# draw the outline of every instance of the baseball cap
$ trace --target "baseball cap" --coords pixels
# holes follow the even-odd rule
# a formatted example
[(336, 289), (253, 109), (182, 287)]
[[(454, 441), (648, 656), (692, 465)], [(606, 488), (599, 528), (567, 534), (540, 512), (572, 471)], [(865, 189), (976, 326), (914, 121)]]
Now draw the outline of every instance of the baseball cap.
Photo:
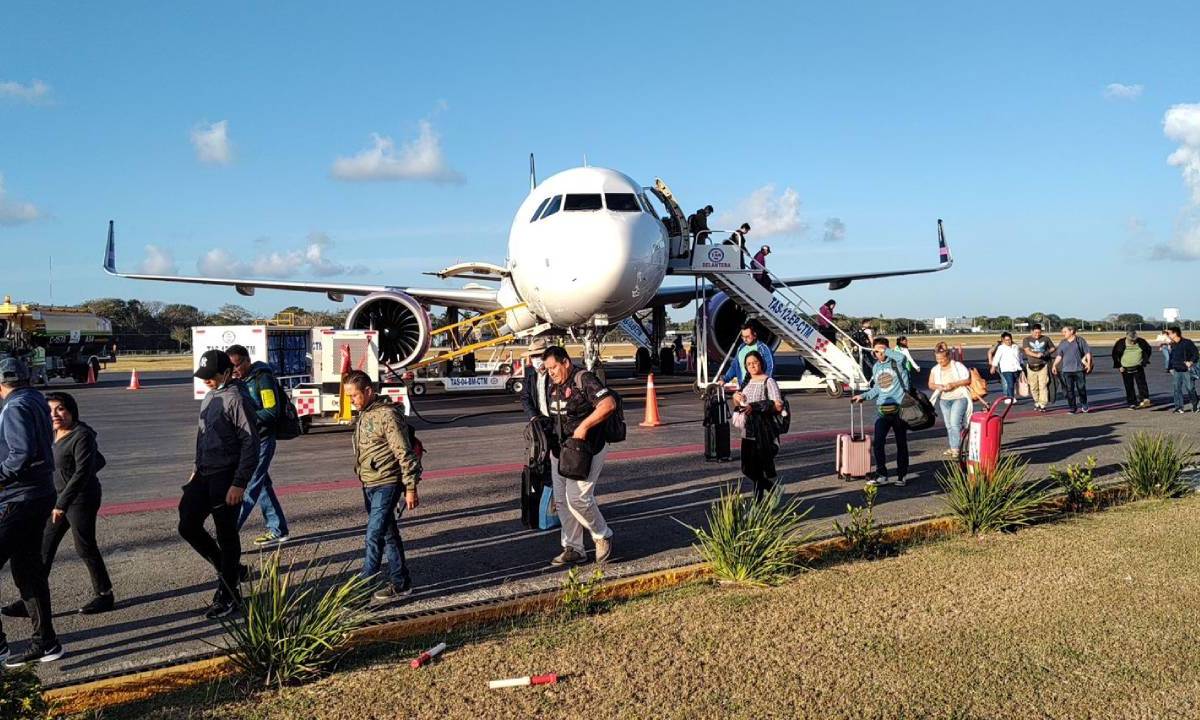
[(8, 384), (13, 383), (22, 382), (30, 380), (30, 373), (28, 367), (21, 361), (14, 357), (9, 356), (0, 359), (0, 383), (4, 383)]
[(201, 357), (198, 369), (194, 372), (194, 377), (204, 380), (211, 380), (219, 374), (232, 369), (232, 364), (228, 356), (225, 352), (213, 349), (205, 352)]

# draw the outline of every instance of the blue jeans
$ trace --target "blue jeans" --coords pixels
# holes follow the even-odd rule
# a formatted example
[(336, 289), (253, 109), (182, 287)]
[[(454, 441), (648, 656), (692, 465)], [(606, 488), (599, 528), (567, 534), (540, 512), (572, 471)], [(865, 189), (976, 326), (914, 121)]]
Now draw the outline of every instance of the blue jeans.
[(1165, 345), (1160, 350), (1164, 358), (1164, 370), (1169, 371), (1170, 357), (1170, 350), (1169, 346)]
[(1088, 408), (1086, 381), (1086, 373), (1082, 371), (1061, 371), (1060, 375), (1064, 388), (1069, 407), (1071, 411), (1077, 410), (1077, 399), (1082, 408)]
[(361, 577), (369, 578), (380, 573), (383, 555), (386, 548), (388, 567), (387, 579), (393, 587), (401, 588), (411, 582), (405, 559), (404, 549), (397, 525), (396, 507), (402, 496), (403, 490), (399, 483), (363, 488), (364, 504), (368, 514), (365, 543), (365, 557)]
[(1195, 377), (1193, 373), (1189, 371), (1183, 371), (1171, 370), (1173, 382), (1173, 403), (1176, 410), (1184, 409), (1184, 402), (1186, 398), (1191, 404), (1193, 408), (1197, 406), (1197, 394), (1195, 388)]
[(950, 449), (960, 450), (962, 432), (968, 420), (971, 404), (969, 398), (961, 398), (956, 400), (939, 400), (939, 408), (946, 426)]
[(238, 530), (242, 528), (256, 505), (260, 505), (267, 530), (278, 537), (288, 536), (288, 527), (282, 508), (274, 491), (269, 473), (269, 468), (275, 452), (277, 442), (275, 436), (263, 434), (260, 439), (259, 462), (246, 488), (238, 523)]
[(999, 373), (1002, 387), (1002, 391), (1005, 397), (1012, 399), (1016, 399), (1016, 394), (1019, 372), (1011, 372), (1003, 371)]

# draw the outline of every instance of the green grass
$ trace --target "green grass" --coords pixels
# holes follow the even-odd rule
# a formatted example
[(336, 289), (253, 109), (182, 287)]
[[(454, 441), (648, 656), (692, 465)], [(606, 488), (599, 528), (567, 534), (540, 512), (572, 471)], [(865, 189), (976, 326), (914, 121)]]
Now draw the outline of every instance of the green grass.
[[(967, 536), (910, 548), (903, 556), (844, 564), (802, 574), (775, 588), (714, 587), (698, 584), (616, 606), (608, 612), (568, 621), (528, 621), (439, 638), (425, 638), (357, 654), (345, 670), (309, 685), (239, 697), (232, 688), (201, 688), (153, 703), (107, 711), (105, 719), (244, 718), (325, 720), (359, 718), (766, 718), (1174, 718), (1200, 718), (1200, 629), (1200, 497), (1177, 501), (1147, 501), (1006, 534)], [(565, 677), (558, 686), (489, 692), (488, 679), (554, 671)], [(451, 647), (437, 663), (416, 672), (404, 664), (419, 648), (443, 638)]]

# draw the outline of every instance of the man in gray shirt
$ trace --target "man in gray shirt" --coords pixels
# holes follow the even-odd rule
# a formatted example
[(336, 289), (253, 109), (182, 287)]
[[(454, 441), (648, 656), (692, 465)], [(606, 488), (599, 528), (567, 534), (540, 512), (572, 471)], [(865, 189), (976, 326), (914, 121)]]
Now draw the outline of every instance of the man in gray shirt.
[(1062, 328), (1063, 339), (1058, 345), (1054, 354), (1053, 372), (1062, 378), (1071, 415), (1077, 412), (1088, 413), (1089, 409), (1087, 398), (1086, 375), (1092, 371), (1093, 360), (1089, 345), (1082, 337), (1077, 336), (1075, 326), (1067, 325)]

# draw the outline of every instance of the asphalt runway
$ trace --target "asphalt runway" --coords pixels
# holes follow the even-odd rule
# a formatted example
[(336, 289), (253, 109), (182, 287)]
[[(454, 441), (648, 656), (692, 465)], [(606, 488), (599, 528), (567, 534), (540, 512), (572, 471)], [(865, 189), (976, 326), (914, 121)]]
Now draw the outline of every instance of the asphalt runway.
[[(37, 668), (46, 683), (62, 684), (208, 654), (221, 639), (220, 626), (201, 617), (214, 586), (213, 571), (176, 535), (176, 503), (191, 466), (197, 410), (187, 373), (145, 374), (140, 391), (126, 391), (127, 376), (115, 369), (96, 387), (78, 387), (57, 383), (52, 387), (75, 392), (83, 419), (96, 428), (108, 464), (101, 475), (105, 499), (98, 535), (114, 581), (117, 610), (90, 618), (73, 613), (91, 594), (85, 570), (67, 542), (60, 550), (51, 578), (58, 630), (67, 652), (61, 661)], [(423, 416), (436, 422), (476, 413), (451, 424), (414, 423), (427, 449), (420, 508), (405, 514), (401, 528), (418, 593), (405, 605), (378, 608), (380, 618), (463, 603), (505, 597), (558, 585), (562, 574), (547, 565), (559, 548), (557, 531), (533, 532), (521, 527), (517, 502), (524, 419), (515, 395), (429, 395), (416, 401)], [(703, 525), (707, 508), (725, 485), (738, 479), (736, 440), (733, 463), (705, 463), (702, 453), (702, 407), (688, 377), (658, 377), (657, 384), (663, 428), (638, 428), (644, 409), (644, 380), (614, 380), (626, 400), (629, 439), (612, 450), (597, 495), (616, 536), (609, 576), (631, 574), (695, 561), (690, 525)], [(1096, 456), (1099, 475), (1116, 473), (1125, 439), (1138, 430), (1171, 431), (1194, 437), (1200, 417), (1167, 413), (1170, 386), (1157, 354), (1149, 374), (1155, 409), (1129, 411), (1106, 348), (1097, 348), (1097, 370), (1088, 380), (1092, 414), (1068, 416), (1062, 406), (1047, 415), (1034, 413), (1028, 399), (1014, 409), (1005, 428), (1005, 451), (1019, 453), (1039, 476), (1049, 467)], [(357, 567), (361, 561), (364, 514), (361, 492), (353, 475), (348, 430), (317, 429), (306, 436), (280, 444), (272, 472), (294, 538), (284, 549), (285, 561), (320, 558)], [(861, 502), (860, 484), (839, 481), (833, 474), (833, 437), (848, 428), (848, 401), (814, 393), (790, 395), (794, 420), (777, 462), (786, 490), (813, 507), (810, 521), (825, 534), (850, 503)], [(896, 522), (943, 513), (935, 476), (946, 441), (942, 425), (910, 436), (912, 466), (907, 488), (882, 487), (876, 512), (882, 521)], [(29, 629), (27, 620), (4, 618), (4, 628), (15, 651), (23, 650)], [(263, 530), (257, 513), (242, 532), (246, 560), (253, 567), (260, 559), (250, 540)], [(0, 603), (16, 596), (6, 573), (0, 581)], [(968, 351), (968, 360), (980, 363), (984, 351)], [(931, 354), (918, 351), (915, 357), (926, 366)]]

